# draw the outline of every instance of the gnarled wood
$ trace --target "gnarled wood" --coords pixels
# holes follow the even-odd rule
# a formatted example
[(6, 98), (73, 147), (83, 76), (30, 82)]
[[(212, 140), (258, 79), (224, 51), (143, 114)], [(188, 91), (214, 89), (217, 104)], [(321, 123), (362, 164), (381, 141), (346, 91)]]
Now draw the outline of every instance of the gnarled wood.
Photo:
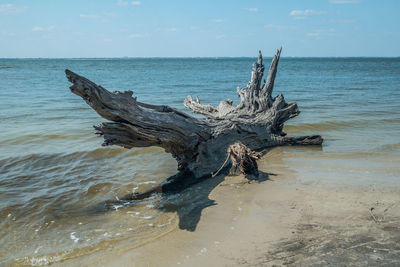
[(66, 70), (66, 75), (69, 81), (74, 84), (70, 88), (73, 93), (80, 96), (101, 116), (109, 121), (95, 126), (96, 133), (104, 137), (104, 145), (117, 145), (127, 148), (153, 146), (161, 146), (177, 160), (179, 173), (168, 180), (162, 187), (163, 193), (168, 188), (172, 189), (174, 184), (185, 187), (203, 178), (210, 177), (223, 163), (229, 146), (239, 141), (252, 150), (257, 150), (280, 145), (320, 145), (323, 140), (320, 135), (297, 137), (287, 137), (282, 130), (285, 121), (298, 115), (299, 111), (296, 103), (286, 102), (282, 94), (273, 98), (272, 93), (281, 51), (280, 48), (273, 58), (266, 81), (261, 86), (264, 73), (261, 51), (253, 68), (250, 81), (245, 88), (238, 88), (237, 92), (242, 101), (234, 107), (231, 100), (222, 101), (217, 107), (201, 104), (199, 99), (194, 100), (190, 95), (184, 101), (184, 105), (196, 113), (202, 114), (207, 117), (203, 119), (195, 118), (170, 107), (146, 104), (138, 101), (131, 91), (123, 92), (116, 91), (112, 93), (70, 70)]
[(232, 161), (232, 167), (236, 169), (239, 168), (242, 174), (249, 175), (247, 174), (258, 176), (259, 172), (258, 167), (256, 160), (261, 158), (262, 154), (261, 152), (257, 152), (253, 151), (248, 148), (242, 143), (239, 141), (228, 147), (226, 160), (217, 172), (211, 176), (214, 177), (219, 174), (219, 173), (225, 166), (229, 159)]

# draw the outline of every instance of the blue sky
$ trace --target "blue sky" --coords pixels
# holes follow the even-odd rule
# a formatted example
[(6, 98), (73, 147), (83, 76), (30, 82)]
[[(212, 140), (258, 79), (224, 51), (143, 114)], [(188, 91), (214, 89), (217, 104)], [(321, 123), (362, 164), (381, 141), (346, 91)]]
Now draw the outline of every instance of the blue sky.
[(260, 49), (267, 55), (272, 55), (276, 48), (283, 46), (283, 56), (400, 56), (400, 0), (284, 0), (280, 1), (258, 0), (234, 0), (230, 1), (210, 0), (199, 1), (169, 0), (142, 0), (138, 1), (120, 0), (82, 0), (78, 1), (32, 0), (0, 0), (0, 57), (190, 57), (255, 56)]

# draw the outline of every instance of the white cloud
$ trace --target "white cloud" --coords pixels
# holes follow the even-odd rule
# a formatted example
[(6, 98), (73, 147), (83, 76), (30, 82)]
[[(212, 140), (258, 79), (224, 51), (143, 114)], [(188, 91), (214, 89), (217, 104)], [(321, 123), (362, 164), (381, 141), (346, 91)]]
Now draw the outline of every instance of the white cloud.
[(33, 30), (31, 31), (36, 32), (51, 31), (55, 29), (56, 27), (53, 25), (46, 27), (36, 26), (31, 29)]
[(308, 16), (313, 15), (320, 15), (325, 14), (325, 11), (320, 11), (308, 9), (306, 10), (292, 10), (289, 15), (293, 17), (295, 18), (293, 19), (304, 19)]
[(28, 7), (22, 6), (16, 6), (12, 4), (8, 3), (6, 4), (0, 4), (0, 14), (14, 14), (19, 13), (25, 11), (25, 9)]
[(131, 2), (122, 0), (118, 0), (117, 3), (117, 5), (122, 7), (130, 5), (137, 6), (141, 5), (142, 4), (141, 1), (133, 1)]
[(264, 25), (264, 28), (268, 29), (283, 30), (292, 29), (295, 27), (291, 26), (280, 25), (272, 24), (266, 24), (268, 25)]
[(102, 40), (105, 42), (112, 42), (112, 39), (110, 38), (106, 38)]
[(225, 20), (221, 19), (214, 19), (213, 21), (216, 23), (221, 23)]
[(79, 16), (84, 19), (91, 19), (100, 21), (104, 23), (106, 23), (113, 19), (114, 19), (120, 15), (118, 13), (106, 12), (105, 13), (99, 14), (85, 14), (81, 13)]
[(44, 31), (44, 28), (42, 27), (36, 26), (31, 30), (35, 32), (41, 31)]
[(129, 2), (128, 1), (118, 0), (117, 3), (118, 6), (125, 6), (129, 5)]
[(246, 8), (244, 9), (250, 12), (258, 12), (258, 8)]
[(179, 30), (176, 28), (167, 28), (166, 31), (169, 32), (176, 32)]
[(360, 0), (330, 0), (330, 3), (333, 4), (355, 4), (360, 2)]
[(312, 37), (316, 37), (320, 35), (320, 33), (318, 32), (310, 32), (312, 33), (308, 33), (305, 35)]
[(313, 30), (313, 31), (306, 34), (306, 36), (311, 37), (315, 37), (319, 39), (320, 39), (319, 37), (333, 36), (337, 36), (336, 30), (333, 28), (329, 28), (331, 29), (321, 29)]
[(127, 37), (130, 39), (134, 39), (145, 38), (150, 36), (151, 35), (147, 33), (143, 34), (139, 34), (135, 33), (136, 34), (131, 34)]
[(99, 15), (89, 14), (80, 14), (81, 19), (82, 18), (95, 19), (100, 18), (100, 17)]
[(325, 13), (324, 11), (308, 10), (294, 10), (290, 12), (290, 16), (300, 16), (317, 15), (323, 14)]

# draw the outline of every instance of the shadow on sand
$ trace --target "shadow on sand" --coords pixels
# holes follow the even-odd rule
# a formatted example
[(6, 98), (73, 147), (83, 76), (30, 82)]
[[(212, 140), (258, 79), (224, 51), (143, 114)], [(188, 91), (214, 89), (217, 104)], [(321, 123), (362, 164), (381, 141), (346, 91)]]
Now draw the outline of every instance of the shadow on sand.
[[(217, 204), (215, 201), (209, 198), (210, 193), (226, 179), (230, 177), (226, 174), (222, 174), (212, 178), (207, 179), (188, 188), (177, 194), (171, 195), (170, 196), (166, 195), (161, 202), (159, 209), (165, 212), (177, 212), (179, 219), (179, 229), (190, 231), (195, 231), (200, 220), (203, 209)], [(249, 183), (255, 181), (260, 183), (269, 180), (269, 176), (274, 174), (262, 172), (260, 171), (258, 177), (252, 176), (246, 176)]]
[[(204, 181), (199, 182), (177, 192), (171, 193), (163, 193), (158, 209), (163, 212), (177, 212), (179, 219), (179, 229), (190, 231), (195, 231), (200, 220), (203, 209), (217, 204), (215, 201), (209, 198), (210, 193), (226, 179), (235, 174), (228, 175), (226, 171), (215, 177), (202, 180)], [(109, 200), (98, 204), (91, 207), (89, 213), (93, 214), (100, 214), (113, 211), (115, 206), (118, 205), (118, 208), (128, 207), (136, 204), (140, 201), (145, 201), (147, 199), (128, 201), (123, 198), (120, 200)], [(260, 183), (269, 180), (269, 176), (276, 175), (272, 173), (267, 173), (260, 171), (258, 176), (247, 175), (246, 177), (249, 183), (256, 182)]]

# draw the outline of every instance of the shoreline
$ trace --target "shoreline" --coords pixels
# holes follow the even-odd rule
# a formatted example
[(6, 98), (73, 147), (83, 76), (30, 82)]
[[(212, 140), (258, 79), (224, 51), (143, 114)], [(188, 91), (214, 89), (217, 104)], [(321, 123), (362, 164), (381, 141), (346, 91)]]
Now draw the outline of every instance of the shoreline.
[[(259, 162), (260, 169), (269, 178), (264, 181), (248, 181), (243, 175), (220, 177), (220, 181), (211, 179), (195, 186), (192, 193), (204, 190), (209, 200), (213, 202), (197, 211), (200, 215), (194, 229), (182, 226), (182, 220), (175, 229), (160, 237), (139, 247), (127, 250), (109, 249), (55, 264), (57, 266), (76, 266), (81, 265), (104, 266), (255, 266), (286, 265), (351, 264), (360, 266), (382, 264), (397, 264), (400, 260), (400, 186), (380, 185), (379, 180), (365, 184), (343, 183), (333, 183), (320, 177), (317, 170), (311, 178), (309, 172), (292, 169), (290, 160), (283, 159), (284, 148), (270, 150)], [(351, 178), (351, 171), (347, 176), (341, 177), (340, 182)]]

